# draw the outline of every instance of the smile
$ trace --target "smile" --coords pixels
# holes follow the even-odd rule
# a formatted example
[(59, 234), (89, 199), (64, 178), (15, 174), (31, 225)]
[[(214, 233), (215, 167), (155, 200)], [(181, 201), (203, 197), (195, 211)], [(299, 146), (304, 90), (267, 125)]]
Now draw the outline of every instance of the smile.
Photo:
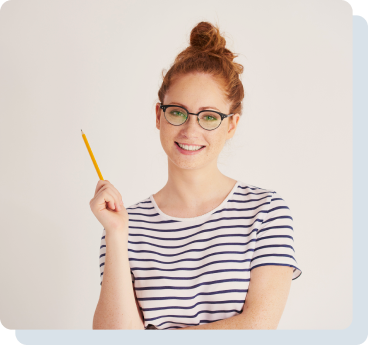
[(205, 146), (201, 146), (191, 145), (181, 144), (177, 142), (176, 143), (177, 145), (183, 149), (188, 150), (195, 151), (200, 149)]
[(176, 146), (181, 153), (189, 155), (195, 154), (200, 152), (207, 146), (202, 146), (190, 145), (180, 144), (176, 142), (175, 141)]

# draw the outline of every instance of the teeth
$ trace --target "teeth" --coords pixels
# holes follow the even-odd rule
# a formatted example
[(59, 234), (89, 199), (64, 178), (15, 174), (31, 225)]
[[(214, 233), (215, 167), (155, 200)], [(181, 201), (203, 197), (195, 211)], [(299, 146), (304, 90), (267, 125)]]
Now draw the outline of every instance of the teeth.
[(182, 148), (186, 150), (188, 150), (192, 151), (197, 150), (203, 147), (201, 146), (193, 146), (183, 145), (179, 143), (177, 144)]

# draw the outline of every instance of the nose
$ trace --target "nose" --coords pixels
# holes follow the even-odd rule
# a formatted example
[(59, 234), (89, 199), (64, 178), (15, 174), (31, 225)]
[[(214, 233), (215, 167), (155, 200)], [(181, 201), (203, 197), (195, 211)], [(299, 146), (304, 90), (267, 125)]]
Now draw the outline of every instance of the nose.
[(198, 116), (190, 114), (188, 114), (188, 118), (183, 125), (185, 126), (186, 125), (192, 125), (202, 127), (199, 125)]

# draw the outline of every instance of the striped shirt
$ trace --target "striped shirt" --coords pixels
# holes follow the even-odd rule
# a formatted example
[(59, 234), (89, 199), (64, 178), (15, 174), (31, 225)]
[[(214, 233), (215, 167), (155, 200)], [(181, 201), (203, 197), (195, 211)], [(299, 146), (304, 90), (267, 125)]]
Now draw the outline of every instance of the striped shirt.
[[(254, 268), (267, 265), (293, 266), (293, 280), (302, 274), (295, 257), (292, 221), (290, 211), (285, 202), (275, 191), (260, 188), (238, 181), (223, 202), (213, 210), (203, 215), (192, 218), (179, 218), (166, 215), (158, 207), (152, 195), (145, 199), (127, 208), (129, 219), (128, 253), (133, 285), (144, 319), (145, 329), (172, 329), (209, 323), (235, 316), (242, 312), (250, 279), (250, 271)], [(102, 235), (100, 251), (100, 271), (102, 284), (106, 249), (105, 228)]]

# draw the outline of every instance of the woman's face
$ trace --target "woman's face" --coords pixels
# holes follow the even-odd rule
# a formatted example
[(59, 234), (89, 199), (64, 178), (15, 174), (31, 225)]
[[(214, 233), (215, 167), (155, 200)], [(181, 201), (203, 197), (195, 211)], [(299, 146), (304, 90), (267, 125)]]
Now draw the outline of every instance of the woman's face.
[[(163, 110), (159, 106), (159, 103), (156, 104), (156, 126), (160, 131), (160, 138), (162, 146), (171, 161), (178, 167), (184, 169), (190, 169), (203, 167), (216, 161), (226, 141), (234, 135), (240, 116), (237, 114), (223, 120), (219, 127), (214, 130), (209, 131), (202, 128), (197, 121), (197, 116), (189, 115), (187, 121), (183, 124), (179, 126), (170, 125), (165, 118)], [(208, 74), (200, 73), (192, 73), (180, 77), (175, 80), (166, 94), (164, 100), (164, 105), (174, 104), (183, 106), (191, 113), (197, 113), (205, 108), (218, 111), (225, 114), (229, 114), (230, 105), (225, 99), (224, 93), (215, 79)], [(183, 144), (191, 144), (205, 147), (194, 154), (185, 154), (179, 148), (176, 142)]]

